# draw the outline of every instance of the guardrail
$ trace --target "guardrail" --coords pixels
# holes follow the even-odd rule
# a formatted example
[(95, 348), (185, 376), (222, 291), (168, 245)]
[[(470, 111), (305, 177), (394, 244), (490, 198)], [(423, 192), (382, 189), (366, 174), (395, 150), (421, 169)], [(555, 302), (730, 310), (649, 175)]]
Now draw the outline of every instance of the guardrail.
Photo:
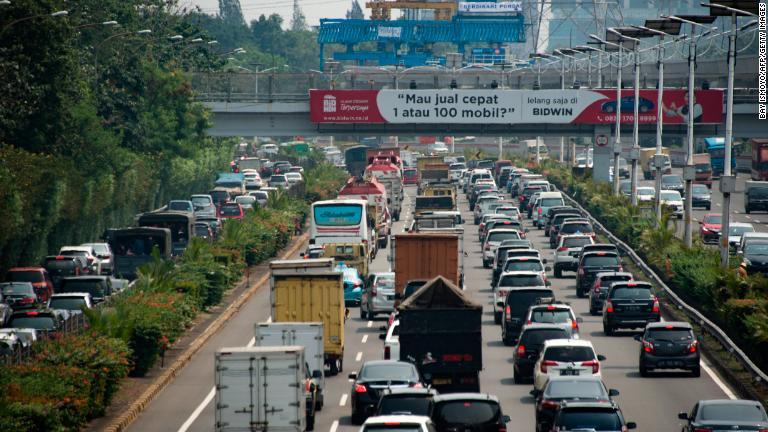
[(746, 370), (750, 372), (754, 380), (759, 382), (768, 383), (768, 375), (753, 362), (722, 329), (696, 309), (686, 303), (670, 288), (664, 282), (642, 259), (632, 248), (617, 237), (607, 229), (576, 201), (565, 193), (561, 191), (568, 201), (590, 220), (595, 228), (611, 240), (610, 241), (631, 258), (634, 263), (659, 287), (663, 290), (665, 294), (678, 309), (682, 311), (705, 331), (716, 339)]

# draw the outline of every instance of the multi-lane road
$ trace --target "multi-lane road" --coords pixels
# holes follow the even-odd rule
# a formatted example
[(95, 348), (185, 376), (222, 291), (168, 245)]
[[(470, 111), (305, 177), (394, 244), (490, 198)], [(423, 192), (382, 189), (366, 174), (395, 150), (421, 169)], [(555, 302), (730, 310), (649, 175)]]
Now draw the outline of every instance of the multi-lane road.
[[(611, 338), (603, 335), (600, 318), (588, 315), (586, 300), (575, 297), (573, 273), (566, 273), (563, 279), (550, 278), (559, 299), (569, 302), (584, 321), (581, 325), (581, 337), (591, 340), (599, 353), (607, 357), (602, 366), (603, 377), (608, 387), (620, 390), (621, 395), (616, 398), (628, 419), (637, 422), (639, 431), (660, 432), (681, 430), (677, 412), (690, 409), (698, 399), (736, 397), (705, 363), (701, 378), (693, 378), (686, 374), (662, 373), (650, 378), (641, 378), (637, 367), (639, 348), (630, 331)], [(254, 323), (270, 320), (268, 287), (263, 287), (206, 345), (181, 372), (177, 378), (156, 398), (130, 427), (131, 431), (212, 431), (214, 427), (213, 390), (214, 377), (213, 354), (219, 347), (252, 344)], [(513, 432), (534, 430), (534, 409), (530, 384), (517, 385), (513, 382), (511, 361), (513, 348), (502, 345), (499, 326), (493, 323), (490, 301), (490, 271), (482, 268), (481, 251), (477, 238), (477, 226), (473, 225), (466, 201), (461, 197), (460, 207), (469, 223), (465, 224), (465, 245), (468, 256), (465, 262), (467, 294), (484, 307), (483, 329), (484, 369), (481, 375), (481, 391), (499, 396), (504, 412), (512, 418), (507, 430)], [(347, 375), (368, 360), (382, 359), (383, 353), (379, 327), (386, 324), (384, 315), (373, 320), (361, 320), (355, 307), (346, 325), (346, 348), (343, 374), (326, 379), (325, 408), (318, 414), (315, 430), (321, 432), (354, 432), (360, 427), (350, 424), (350, 385)], [(544, 256), (551, 259), (552, 253), (542, 231), (534, 229), (527, 223), (530, 229), (529, 237)], [(372, 265), (372, 271), (388, 271), (387, 250), (380, 252)], [(415, 190), (408, 187), (405, 204), (408, 209)], [(395, 224), (394, 231), (401, 231), (406, 218)]]

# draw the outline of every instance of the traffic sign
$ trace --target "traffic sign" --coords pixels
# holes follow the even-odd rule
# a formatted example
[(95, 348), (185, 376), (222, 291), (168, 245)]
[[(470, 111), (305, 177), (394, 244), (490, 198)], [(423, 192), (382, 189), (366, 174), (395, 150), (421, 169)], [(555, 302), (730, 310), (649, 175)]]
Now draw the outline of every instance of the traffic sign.
[(595, 142), (597, 146), (601, 147), (605, 147), (608, 143), (608, 137), (605, 135), (597, 135), (595, 138)]

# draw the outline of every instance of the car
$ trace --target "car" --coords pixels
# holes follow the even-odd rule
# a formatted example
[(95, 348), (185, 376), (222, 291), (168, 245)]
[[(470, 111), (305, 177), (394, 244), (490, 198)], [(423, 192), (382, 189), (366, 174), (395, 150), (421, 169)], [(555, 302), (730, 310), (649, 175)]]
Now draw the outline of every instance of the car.
[(495, 209), (495, 214), (497, 214), (509, 216), (521, 221), (522, 221), (522, 215), (520, 212), (519, 208), (515, 206), (508, 203), (507, 203)]
[(560, 243), (560, 237), (567, 235), (588, 235), (594, 239), (596, 235), (591, 223), (587, 220), (583, 219), (566, 219), (559, 227), (556, 231), (554, 246)]
[(583, 218), (579, 213), (572, 212), (566, 213), (561, 213), (556, 214), (553, 218), (548, 228), (545, 227), (545, 235), (549, 236), (549, 242), (551, 248), (555, 248), (558, 242), (557, 237), (558, 232), (563, 223), (571, 220), (575, 221), (579, 220), (583, 221), (588, 222), (588, 220)]
[(385, 415), (368, 418), (360, 429), (361, 432), (435, 432), (435, 427), (431, 419), (425, 415), (408, 415), (399, 414), (395, 415)]
[(394, 319), (392, 323), (387, 327), (382, 327), (386, 333), (380, 333), (379, 338), (384, 341), (383, 350), (383, 358), (387, 360), (391, 359), (398, 360), (400, 359), (399, 328), (400, 324), (398, 319)]
[(534, 390), (542, 391), (550, 376), (588, 376), (601, 377), (601, 366), (600, 362), (605, 360), (604, 356), (596, 354), (592, 342), (582, 339), (554, 339), (545, 341), (540, 354), (534, 367)]
[(297, 172), (288, 172), (284, 175), (289, 185), (292, 185), (297, 184), (303, 181), (304, 179), (301, 173)]
[(593, 284), (589, 292), (589, 311), (590, 315), (599, 315), (602, 310), (604, 301), (608, 294), (608, 290), (613, 283), (620, 282), (630, 281), (634, 280), (632, 273), (626, 272), (602, 272), (596, 274)]
[(212, 240), (215, 237), (214, 232), (210, 224), (206, 222), (195, 222), (193, 226), (194, 236), (204, 239)]
[(506, 424), (510, 421), (509, 417), (503, 414), (498, 398), (492, 395), (481, 393), (454, 393), (434, 396), (431, 417), (437, 432), (463, 431), (484, 432), (497, 432), (506, 431)]
[(385, 388), (393, 388), (422, 387), (418, 371), (413, 364), (406, 362), (391, 360), (366, 361), (358, 372), (349, 374), (349, 378), (352, 382), (350, 394), (351, 398), (351, 419), (353, 424), (360, 424), (373, 413)]
[(619, 188), (622, 195), (629, 197), (631, 196), (632, 183), (631, 180), (622, 180), (621, 179)]
[(522, 222), (517, 220), (509, 219), (490, 219), (486, 224), (485, 228), (486, 232), (495, 229), (513, 229), (518, 231), (521, 237), (521, 238), (525, 238), (528, 230), (524, 228)]
[(672, 190), (677, 191), (680, 195), (684, 195), (685, 187), (682, 177), (680, 175), (672, 174), (662, 175), (661, 182), (661, 187), (662, 191), (667, 190)]
[(463, 163), (453, 163), (449, 165), (449, 180), (452, 182), (458, 182), (467, 166)]
[(646, 282), (638, 281), (625, 281), (612, 284), (605, 299), (602, 310), (603, 332), (608, 336), (613, 335), (617, 329), (631, 328), (629, 329), (644, 328), (648, 323), (661, 321), (659, 300), (653, 293), (652, 285)]
[(533, 368), (545, 341), (555, 339), (566, 339), (570, 337), (569, 333), (557, 324), (533, 323), (524, 326), (521, 332), (516, 347), (515, 345), (513, 360), (513, 378), (515, 383), (518, 384), (533, 377)]
[(741, 236), (746, 233), (756, 232), (755, 227), (751, 223), (731, 222), (729, 226), (728, 235), (728, 242), (731, 249), (735, 252), (738, 246), (741, 242)]
[(58, 255), (69, 256), (80, 256), (85, 257), (89, 271), (94, 274), (101, 274), (101, 261), (98, 257), (93, 247), (89, 246), (63, 246), (59, 251)]
[[(634, 107), (635, 101), (634, 96), (623, 96), (621, 99), (621, 113), (627, 113), (634, 112)], [(638, 105), (639, 112), (644, 113), (652, 111), (655, 105), (651, 100), (639, 96)], [(611, 100), (603, 103), (601, 106), (601, 111), (605, 113), (613, 113), (617, 111), (617, 104), (616, 100)]]
[(489, 268), (494, 258), (496, 249), (502, 241), (512, 239), (521, 239), (522, 237), (519, 230), (511, 229), (497, 228), (487, 232), (486, 236), (482, 244), (483, 252), (483, 268)]
[(172, 200), (167, 203), (166, 209), (170, 211), (179, 211), (183, 212), (194, 213), (194, 204), (189, 200)]
[(63, 311), (59, 311), (48, 309), (40, 309), (38, 310), (24, 310), (14, 311), (11, 315), (7, 324), (7, 328), (31, 328), (41, 332), (54, 332), (60, 330), (68, 317), (67, 313)]
[(497, 247), (492, 264), (493, 271), (492, 272), (492, 281), (491, 286), (495, 285), (506, 261), (507, 256), (510, 251), (517, 250), (532, 250), (532, 245), (530, 241), (525, 239), (512, 239), (510, 240), (505, 240)]
[(717, 399), (713, 400), (699, 400), (694, 406), (690, 412), (680, 412), (677, 417), (685, 422), (681, 432), (711, 431), (720, 430), (732, 431), (736, 430), (743, 431), (749, 430), (754, 431), (762, 431), (768, 429), (768, 415), (760, 402), (750, 400)]
[(420, 415), (428, 416), (431, 411), (433, 398), (438, 394), (436, 390), (425, 388), (398, 388), (386, 389), (383, 391), (375, 412), (375, 416), (390, 415), (400, 415), (405, 414), (422, 416)]
[(678, 191), (672, 190), (662, 190), (660, 193), (660, 200), (663, 206), (671, 212), (675, 216), (679, 219), (683, 218), (684, 212), (684, 207), (683, 200), (681, 195)]
[(58, 293), (81, 293), (86, 292), (90, 294), (94, 303), (98, 303), (102, 302), (113, 293), (112, 278), (105, 276), (81, 276), (77, 277), (67, 277), (62, 279)]
[(655, 194), (656, 192), (654, 187), (642, 186), (637, 186), (637, 198), (639, 203), (646, 202), (653, 202), (655, 199)]
[(607, 401), (614, 397), (619, 395), (619, 391), (614, 389), (608, 389), (600, 378), (589, 376), (551, 376), (542, 391), (530, 391), (535, 400), (535, 414), (536, 432), (549, 432), (558, 409), (563, 402), (576, 401)]
[(478, 225), (478, 241), (482, 242), (484, 239), (488, 229), (488, 224), (493, 221), (512, 221), (519, 222), (519, 221), (509, 216), (492, 213), (485, 213), (481, 218)]
[(354, 267), (350, 267), (342, 263), (335, 266), (335, 271), (341, 272), (343, 275), (344, 297), (346, 306), (359, 306), (361, 301), (362, 295), (364, 288), (364, 282), (360, 275), (359, 271)]
[(286, 161), (276, 161), (272, 166), (273, 174), (284, 174), (290, 171), (293, 165), (290, 162)]
[(536, 271), (516, 271), (512, 272), (503, 273), (497, 282), (492, 288), (493, 296), (493, 312), (495, 324), (501, 324), (504, 310), (504, 306), (509, 289), (532, 287), (547, 288), (547, 283), (540, 273)]
[(360, 307), (360, 317), (363, 319), (373, 319), (377, 313), (390, 313), (394, 310), (395, 290), (395, 274), (392, 272), (381, 272), (377, 273), (373, 273), (369, 275), (365, 284), (365, 291), (362, 296)]
[(268, 183), (270, 187), (273, 187), (281, 189), (287, 189), (290, 185), (285, 175), (281, 174), (273, 174), (269, 179)]
[(686, 322), (675, 322), (673, 321), (648, 323), (642, 335), (635, 335), (635, 339), (641, 343), (639, 353), (639, 372), (641, 376), (646, 377), (650, 371), (661, 369), (687, 369), (695, 378), (701, 375), (699, 342), (690, 324)]
[(592, 286), (595, 276), (599, 273), (609, 271), (623, 271), (620, 257), (616, 252), (600, 251), (581, 253), (577, 270), (576, 289), (577, 296), (581, 298), (585, 297), (588, 289)]
[(539, 298), (547, 297), (551, 298), (555, 297), (554, 291), (548, 287), (534, 286), (536, 287), (512, 288), (509, 289), (505, 300), (501, 326), (502, 330), (502, 342), (508, 346), (514, 346), (517, 342), (520, 333), (524, 324), (523, 320), (527, 312), (529, 307), (537, 302)]
[(540, 195), (546, 191), (546, 189), (542, 189), (542, 190), (534, 192), (529, 199), (524, 209), (527, 218), (532, 220), (535, 226), (534, 211), (538, 204)]
[(552, 208), (564, 206), (564, 201), (561, 192), (544, 192), (539, 195), (539, 200), (537, 204), (536, 214), (534, 214), (533, 222), (540, 229), (544, 228), (545, 224), (545, 219)]
[(589, 244), (594, 244), (593, 236), (585, 235), (567, 235), (561, 237), (558, 246), (554, 252), (554, 260), (553, 262), (554, 276), (561, 279), (563, 271), (576, 271), (578, 266), (578, 258), (581, 253), (582, 247)]
[(546, 284), (548, 284), (548, 280), (546, 276), (546, 272), (551, 270), (551, 268), (544, 265), (544, 260), (539, 257), (529, 256), (524, 256), (510, 257), (508, 256), (504, 265), (501, 271), (502, 274), (509, 272), (524, 271), (530, 271), (537, 272), (542, 277)]
[(576, 316), (570, 305), (553, 299), (540, 298), (538, 304), (531, 305), (524, 319), (525, 325), (538, 324), (553, 324), (558, 326), (568, 333), (568, 338), (579, 339), (579, 324), (583, 322), (582, 318)]
[(243, 195), (235, 197), (234, 202), (238, 204), (242, 207), (244, 211), (251, 210), (257, 205), (257, 201), (256, 197), (249, 195)]
[(53, 283), (54, 290), (58, 289), (60, 282), (63, 277), (74, 276), (78, 276), (88, 273), (86, 261), (80, 257), (57, 255), (53, 256), (46, 256), (43, 262), (43, 266), (48, 272)]
[(740, 271), (743, 275), (750, 275), (758, 273), (768, 274), (768, 239), (757, 239), (747, 242), (745, 245), (739, 252), (741, 256)]
[(228, 202), (224, 203), (219, 207), (217, 216), (221, 219), (233, 219), (240, 220), (244, 218), (245, 214), (243, 207), (239, 203), (235, 202)]
[(255, 170), (243, 170), (242, 172), (244, 176), (245, 185), (246, 189), (257, 189), (263, 186), (263, 182), (259, 173)]
[(86, 292), (73, 292), (69, 293), (56, 293), (48, 301), (47, 306), (49, 309), (69, 311), (70, 315), (81, 313), (85, 309), (91, 309), (94, 304), (91, 297), (91, 294)]
[(3, 302), (7, 304), (12, 310), (37, 308), (40, 304), (32, 284), (28, 282), (5, 282), (0, 284), (0, 295), (2, 295)]
[(578, 257), (580, 261), (582, 255), (592, 252), (611, 252), (620, 255), (619, 251), (616, 245), (611, 244), (607, 243), (596, 243), (592, 244), (588, 244), (583, 246), (580, 253)]
[(79, 246), (90, 247), (94, 250), (96, 257), (100, 260), (101, 274), (112, 274), (114, 269), (112, 258), (112, 252), (111, 248), (108, 243), (96, 242), (98, 243), (84, 243)]
[(207, 194), (195, 194), (190, 196), (190, 199), (193, 205), (194, 213), (195, 217), (207, 216), (212, 217), (216, 215), (216, 206), (211, 195)]
[(41, 267), (18, 267), (9, 269), (6, 275), (5, 280), (9, 282), (30, 282), (34, 288), (38, 301), (42, 302), (46, 302), (54, 292), (53, 282), (45, 268)]
[(545, 218), (544, 228), (545, 232), (545, 236), (549, 236), (549, 230), (552, 224), (554, 217), (559, 214), (563, 214), (567, 213), (576, 214), (576, 217), (580, 217), (578, 210), (572, 207), (563, 205), (564, 206), (557, 206), (550, 208), (549, 212)]
[(609, 400), (602, 401), (565, 401), (560, 404), (555, 414), (553, 422), (553, 430), (558, 432), (585, 431), (616, 432), (623, 432), (637, 428), (636, 423), (625, 420), (622, 412), (616, 402)]
[(220, 233), (221, 229), (221, 221), (215, 214), (214, 216), (196, 217), (195, 223), (204, 223), (208, 224), (213, 232), (214, 237)]
[(475, 169), (470, 172), (469, 179), (465, 185), (465, 191), (467, 194), (471, 193), (474, 186), (477, 181), (481, 179), (492, 179), (492, 175), (489, 169)]
[(473, 210), (473, 218), (475, 225), (479, 224), (482, 217), (485, 213), (493, 213), (493, 210), (489, 209), (489, 205), (497, 203), (501, 200), (501, 196), (498, 195), (494, 192), (482, 196), (478, 196), (474, 203)]
[(519, 195), (519, 210), (527, 212), (528, 206), (531, 199), (532, 195), (537, 192), (545, 191), (547, 189), (543, 186), (529, 186), (531, 187), (526, 187), (522, 189), (522, 191)]
[(6, 297), (3, 293), (3, 284), (0, 284), (0, 327), (4, 327), (13, 311), (13, 308), (10, 304), (12, 300)]
[(21, 349), (27, 349), (31, 347), (33, 343), (37, 341), (37, 330), (29, 328), (0, 328), (0, 360), (4, 355), (9, 356)]
[(692, 207), (704, 207), (707, 211), (711, 210), (711, 191), (706, 185), (700, 184), (693, 184), (691, 193), (692, 199)]

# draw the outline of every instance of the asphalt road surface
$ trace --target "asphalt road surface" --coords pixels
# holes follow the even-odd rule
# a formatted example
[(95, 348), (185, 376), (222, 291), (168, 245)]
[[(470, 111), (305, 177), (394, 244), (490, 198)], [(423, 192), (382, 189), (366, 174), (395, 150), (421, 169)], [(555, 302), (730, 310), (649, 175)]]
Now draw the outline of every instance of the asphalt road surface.
[[(619, 336), (609, 337), (603, 336), (600, 318), (588, 315), (586, 299), (578, 299), (575, 295), (573, 273), (565, 273), (561, 280), (548, 275), (559, 299), (570, 302), (584, 322), (580, 325), (582, 338), (592, 340), (597, 352), (608, 357), (602, 364), (602, 375), (608, 387), (620, 390), (621, 395), (616, 398), (628, 420), (637, 422), (639, 431), (655, 432), (678, 431), (681, 425), (676, 413), (689, 410), (698, 399), (735, 397), (705, 362), (701, 378), (693, 378), (683, 373), (661, 373), (649, 378), (641, 378), (637, 369), (639, 349), (632, 332), (621, 332)], [(195, 357), (178, 376), (148, 407), (130, 427), (131, 431), (214, 431), (213, 388), (214, 377), (213, 354), (218, 347), (246, 345), (253, 339), (253, 324), (270, 319), (268, 287), (256, 294)], [(511, 361), (513, 348), (502, 345), (499, 326), (494, 324), (491, 310), (490, 270), (482, 268), (480, 245), (477, 240), (477, 226), (473, 225), (466, 201), (461, 193), (460, 206), (465, 218), (465, 247), (469, 255), (465, 260), (467, 294), (484, 306), (483, 333), (483, 353), (484, 369), (481, 375), (481, 390), (499, 397), (504, 413), (512, 417), (507, 429), (511, 432), (534, 432), (534, 407), (531, 395), (532, 384), (514, 385)], [(379, 327), (386, 324), (386, 316), (379, 316), (372, 320), (360, 320), (358, 308), (352, 308), (351, 318), (347, 322), (344, 373), (326, 379), (325, 406), (316, 419), (315, 430), (321, 432), (351, 432), (360, 429), (350, 423), (350, 381), (347, 374), (358, 369), (364, 361), (384, 358)], [(542, 231), (534, 229), (527, 220), (529, 237), (551, 263), (552, 255)], [(389, 270), (388, 250), (382, 250), (372, 265), (373, 272)], [(407, 188), (405, 207), (410, 210), (415, 188)], [(405, 218), (394, 225), (393, 232), (401, 232)]]

